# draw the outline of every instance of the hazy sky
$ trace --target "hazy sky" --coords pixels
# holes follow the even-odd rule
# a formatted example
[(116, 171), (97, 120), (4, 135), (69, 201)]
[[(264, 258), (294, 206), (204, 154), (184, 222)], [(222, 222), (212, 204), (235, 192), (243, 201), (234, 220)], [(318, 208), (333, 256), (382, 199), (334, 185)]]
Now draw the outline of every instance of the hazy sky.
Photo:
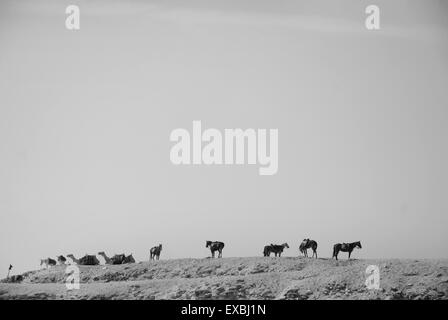
[[(317, 240), (319, 256), (330, 257), (333, 243), (361, 240), (364, 248), (353, 253), (356, 258), (380, 257), (448, 258), (448, 5), (446, 1), (295, 1), (291, 0), (137, 1), (0, 1), (0, 278), (12, 262), (16, 272), (38, 268), (39, 259), (60, 254), (133, 253), (137, 260), (148, 260), (150, 247), (163, 243), (162, 258), (208, 257), (205, 240), (225, 241), (224, 256), (261, 256), (264, 244), (289, 242), (288, 256), (298, 255), (298, 245), (305, 236)], [(204, 128), (279, 128), (279, 170), (275, 176), (258, 176), (258, 166), (174, 166), (169, 159), (171, 131), (176, 128), (191, 128), (193, 120), (201, 120)], [(381, 8), (381, 31), (369, 31), (364, 27), (365, 7), (373, 2)], [(81, 6), (81, 30), (69, 32), (65, 27), (65, 7), (71, 3)]]

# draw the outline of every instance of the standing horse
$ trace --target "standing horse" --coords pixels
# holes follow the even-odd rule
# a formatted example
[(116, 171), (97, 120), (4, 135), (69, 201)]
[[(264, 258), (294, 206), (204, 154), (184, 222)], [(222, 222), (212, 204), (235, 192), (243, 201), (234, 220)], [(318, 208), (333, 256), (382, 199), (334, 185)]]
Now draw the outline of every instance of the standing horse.
[(362, 248), (360, 240), (356, 242), (350, 243), (341, 243), (343, 244), (338, 243), (334, 245), (333, 254), (332, 258), (336, 258), (337, 261), (338, 259), (338, 254), (340, 251), (344, 252), (348, 252), (348, 259), (350, 259), (351, 254), (354, 249), (354, 248), (358, 247), (360, 249)]
[(206, 241), (206, 248), (210, 247), (211, 253), (213, 259), (215, 256), (215, 251), (218, 251), (218, 258), (222, 258), (222, 251), (224, 247), (224, 243), (223, 242), (215, 241), (214, 242), (210, 241)]
[(281, 254), (285, 248), (289, 248), (289, 245), (286, 243), (281, 244), (283, 245), (277, 245), (271, 244), (264, 247), (264, 249), (263, 253), (265, 257), (268, 256), (270, 256), (271, 252), (275, 254), (275, 257), (277, 257), (277, 254), (280, 258), (281, 256)]
[(299, 248), (300, 252), (304, 254), (305, 257), (308, 257), (307, 249), (311, 248), (313, 250), (313, 254), (312, 257), (314, 257), (314, 255), (317, 259), (317, 246), (318, 246), (316, 241), (308, 239), (304, 239), (300, 245)]
[(154, 260), (155, 259), (159, 260), (160, 254), (162, 250), (162, 244), (158, 244), (160, 245), (151, 248), (150, 251), (150, 260)]

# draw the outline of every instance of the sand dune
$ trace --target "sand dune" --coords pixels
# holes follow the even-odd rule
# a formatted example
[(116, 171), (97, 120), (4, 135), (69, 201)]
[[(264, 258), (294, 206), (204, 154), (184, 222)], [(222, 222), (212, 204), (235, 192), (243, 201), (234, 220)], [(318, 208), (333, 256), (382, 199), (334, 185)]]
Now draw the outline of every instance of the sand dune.
[[(269, 258), (256, 257), (250, 258), (196, 259), (180, 259), (153, 261), (126, 265), (104, 266), (79, 266), (81, 282), (79, 290), (67, 290), (65, 284), (66, 275), (64, 266), (58, 266), (45, 270), (31, 271), (23, 274), (23, 281), (19, 283), (0, 283), (0, 299), (448, 299), (448, 260), (340, 260), (300, 258)], [(377, 265), (380, 270), (380, 290), (370, 290), (366, 288), (365, 281), (367, 277), (366, 271), (367, 265)]]

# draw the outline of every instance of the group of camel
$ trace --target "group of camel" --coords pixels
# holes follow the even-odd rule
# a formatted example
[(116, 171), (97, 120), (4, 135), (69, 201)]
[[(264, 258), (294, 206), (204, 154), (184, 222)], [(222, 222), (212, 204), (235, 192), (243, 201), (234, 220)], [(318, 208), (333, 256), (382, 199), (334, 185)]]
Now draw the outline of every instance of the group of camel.
[[(110, 257), (107, 256), (104, 251), (100, 251), (97, 255), (103, 257), (106, 264), (113, 265), (135, 263), (135, 260), (132, 254), (128, 255), (122, 254), (115, 254), (114, 256)], [(73, 254), (68, 254), (67, 257), (71, 259), (74, 264), (81, 265), (99, 265), (100, 262), (96, 255), (91, 255), (86, 254), (80, 259), (75, 258)], [(67, 263), (67, 259), (62, 255), (57, 257), (57, 261), (51, 258), (41, 259), (40, 265), (47, 268), (58, 264), (63, 265)], [(162, 249), (162, 244), (158, 244), (160, 245), (150, 248), (150, 261), (155, 259), (159, 260)]]
[[(105, 259), (105, 264), (109, 264), (113, 265), (122, 264), (135, 263), (135, 260), (131, 254), (127, 256), (124, 254), (117, 254), (110, 258), (106, 255), (104, 251), (102, 251), (97, 253)], [(339, 252), (348, 252), (348, 259), (350, 259), (352, 251), (356, 248), (362, 249), (360, 241), (350, 243), (338, 243), (333, 246), (333, 254), (332, 258), (338, 259)], [(299, 251), (306, 257), (308, 257), (308, 248), (313, 251), (312, 257), (317, 258), (317, 242), (314, 240), (304, 239), (299, 246)], [(66, 256), (71, 259), (75, 264), (82, 265), (99, 265), (100, 263), (99, 259), (94, 255), (86, 255), (79, 259), (76, 259), (72, 253)], [(272, 244), (264, 246), (263, 255), (268, 258), (272, 252), (276, 256), (280, 257), (285, 248), (290, 248), (286, 242), (280, 245)], [(218, 258), (222, 258), (222, 252), (225, 245), (224, 242), (216, 241), (206, 241), (206, 248), (210, 249), (213, 258), (215, 258), (215, 252), (218, 252)], [(64, 256), (60, 255), (56, 260), (49, 258), (41, 260), (41, 266), (50, 267), (59, 264), (66, 264), (67, 260)], [(162, 249), (162, 244), (158, 244), (160, 245), (150, 248), (150, 260), (159, 260)]]

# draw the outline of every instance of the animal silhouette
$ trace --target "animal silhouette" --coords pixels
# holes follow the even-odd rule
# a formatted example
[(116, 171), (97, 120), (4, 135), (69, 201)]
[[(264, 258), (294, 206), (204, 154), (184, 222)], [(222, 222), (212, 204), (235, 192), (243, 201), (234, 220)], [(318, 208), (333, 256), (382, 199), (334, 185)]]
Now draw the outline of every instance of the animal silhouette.
[(212, 256), (213, 259), (215, 256), (215, 252), (218, 251), (218, 258), (222, 258), (222, 251), (224, 247), (224, 243), (223, 242), (215, 241), (206, 241), (206, 248), (209, 247), (210, 247), (211, 252)]
[(159, 246), (155, 246), (150, 249), (150, 260), (154, 260), (155, 259), (159, 260), (161, 251), (162, 251), (162, 244), (157, 245)]
[(352, 251), (356, 248), (356, 247), (360, 249), (362, 248), (360, 240), (356, 242), (350, 243), (339, 243), (335, 244), (333, 250), (333, 254), (332, 258), (336, 258), (337, 261), (338, 259), (338, 255), (340, 251), (344, 252), (348, 252), (348, 259), (350, 259)]
[(314, 257), (314, 255), (317, 259), (317, 242), (313, 240), (308, 239), (304, 239), (300, 245), (299, 248), (300, 252), (304, 254), (305, 257), (308, 257), (307, 249), (311, 248), (313, 250), (313, 254), (312, 257)]
[(74, 261), (73, 262), (79, 265), (98, 265), (101, 263), (95, 255), (87, 255), (87, 254), (83, 257), (79, 259), (76, 259), (73, 254), (69, 254), (66, 256), (70, 258)]
[(271, 244), (264, 247), (263, 253), (265, 257), (269, 257), (271, 253), (274, 253), (276, 258), (278, 254), (278, 256), (281, 257), (281, 254), (285, 248), (289, 248), (289, 245), (286, 243), (282, 243), (284, 244), (278, 245)]
[(56, 260), (49, 258), (45, 259), (41, 259), (40, 264), (41, 267), (43, 264), (45, 268), (52, 267), (50, 266), (55, 266), (56, 264)]

